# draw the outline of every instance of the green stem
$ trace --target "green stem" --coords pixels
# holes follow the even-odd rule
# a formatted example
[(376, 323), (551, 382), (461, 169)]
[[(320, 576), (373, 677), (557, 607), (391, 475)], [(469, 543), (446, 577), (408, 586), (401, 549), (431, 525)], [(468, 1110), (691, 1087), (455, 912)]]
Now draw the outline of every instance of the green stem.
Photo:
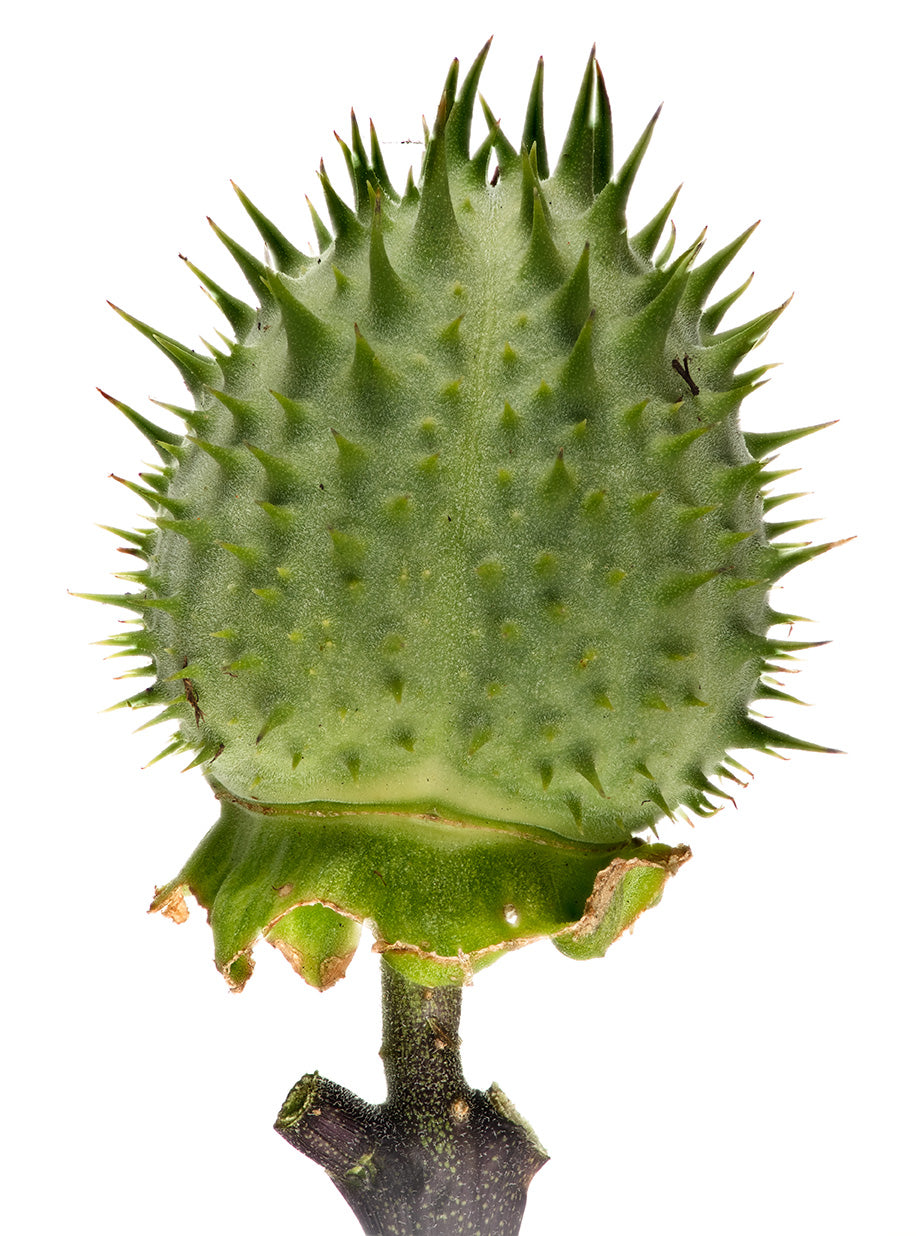
[(382, 960), (383, 1023), (382, 1055), (388, 1087), (386, 1102), (372, 1106), (317, 1074), (307, 1075), (291, 1090), (274, 1126), (288, 1142), (324, 1167), (370, 1236), (517, 1236), (523, 1216), (528, 1185), (547, 1157), (536, 1138), (495, 1084), (486, 1093), (471, 1089), (464, 1078), (459, 1053), (460, 988), (424, 987), (408, 980)]

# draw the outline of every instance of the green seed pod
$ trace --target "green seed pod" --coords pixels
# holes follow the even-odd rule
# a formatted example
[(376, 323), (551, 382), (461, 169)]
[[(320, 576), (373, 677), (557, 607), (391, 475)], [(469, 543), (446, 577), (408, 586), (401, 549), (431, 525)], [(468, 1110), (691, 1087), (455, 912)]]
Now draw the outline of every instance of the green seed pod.
[(638, 232), (627, 232), (626, 203), (657, 116), (615, 173), (605, 84), (592, 55), (554, 172), (545, 147), (540, 65), (517, 151), (484, 105), (489, 135), (474, 154), (468, 142), (485, 47), (460, 87), (450, 71), (416, 184), (394, 193), (374, 131), (368, 156), (355, 121), (348, 147), (354, 204), (346, 205), (320, 168), (330, 229), (312, 211), (321, 255), (303, 253), (238, 191), (270, 257), (263, 262), (213, 225), (250, 285), (257, 305), (244, 304), (195, 268), (236, 335), (207, 356), (123, 315), (176, 363), (194, 399), (184, 437), (165, 431), (112, 399), (159, 451), (164, 467), (134, 488), (152, 508), (153, 531), (122, 534), (147, 567), (128, 577), (141, 590), (104, 598), (140, 617), (123, 650), (148, 656), (154, 683), (125, 702), (131, 708), (155, 705), (179, 728), (162, 753), (183, 752), (211, 781), (223, 814), (177, 877), (158, 891), (154, 907), (181, 919), (189, 891), (210, 913), (218, 966), (235, 987), (245, 984), (259, 935), (278, 946), (307, 981), (324, 988), (343, 974), (364, 920), (371, 922), (379, 948), (406, 976), (431, 985), (459, 982), (506, 951), (546, 935), (571, 957), (598, 956), (651, 903), (690, 852), (646, 838), (679, 809), (703, 817), (728, 798), (736, 748), (825, 750), (769, 728), (748, 711), (754, 699), (781, 697), (766, 675), (797, 646), (769, 634), (784, 618), (767, 601), (774, 580), (830, 546), (787, 546), (776, 539), (797, 525), (769, 522), (772, 451), (811, 429), (772, 435), (742, 434), (737, 413), (764, 370), (740, 368), (785, 306), (731, 329), (717, 329), (736, 292), (706, 307), (714, 287), (753, 229), (701, 260), (702, 237), (678, 255), (656, 254), (675, 198)]

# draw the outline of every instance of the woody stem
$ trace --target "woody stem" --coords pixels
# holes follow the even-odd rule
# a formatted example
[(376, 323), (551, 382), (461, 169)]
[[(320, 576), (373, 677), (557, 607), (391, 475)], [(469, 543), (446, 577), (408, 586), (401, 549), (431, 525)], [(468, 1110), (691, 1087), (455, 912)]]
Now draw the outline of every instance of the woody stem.
[(382, 960), (383, 1025), (382, 1056), (389, 1092), (381, 1106), (368, 1105), (341, 1087), (314, 1074), (305, 1076), (291, 1091), (274, 1126), (287, 1141), (325, 1168), (361, 1223), (366, 1236), (395, 1233), (416, 1236), (517, 1236), (523, 1216), (528, 1185), (547, 1157), (534, 1136), (495, 1084), (486, 1093), (471, 1089), (464, 1078), (459, 1051), (460, 987), (425, 987), (412, 982)]

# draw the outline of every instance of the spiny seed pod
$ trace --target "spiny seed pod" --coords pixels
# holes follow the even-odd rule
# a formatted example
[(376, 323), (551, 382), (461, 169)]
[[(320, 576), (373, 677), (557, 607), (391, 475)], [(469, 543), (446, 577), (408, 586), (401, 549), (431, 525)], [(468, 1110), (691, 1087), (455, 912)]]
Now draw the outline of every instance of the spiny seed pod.
[(738, 748), (825, 750), (769, 727), (748, 711), (755, 700), (786, 698), (769, 676), (803, 644), (769, 632), (787, 621), (767, 600), (773, 582), (830, 546), (785, 544), (779, 538), (799, 525), (766, 518), (787, 496), (773, 493), (773, 451), (820, 426), (762, 435), (741, 432), (738, 406), (760, 383), (766, 368), (739, 368), (785, 306), (726, 330), (718, 327), (746, 284), (709, 304), (711, 292), (754, 228), (701, 261), (702, 236), (673, 257), (674, 232), (657, 255), (676, 194), (636, 233), (627, 232), (626, 203), (657, 118), (614, 172), (609, 97), (592, 52), (555, 170), (547, 162), (539, 64), (518, 150), (483, 103), (488, 135), (474, 154), (468, 142), (486, 46), (459, 88), (457, 61), (449, 71), (417, 182), (394, 192), (373, 126), (368, 154), (354, 117), (350, 145), (339, 139), (352, 177), (352, 208), (319, 170), (331, 229), (312, 211), (320, 255), (304, 253), (237, 190), (270, 256), (263, 261), (212, 224), (250, 286), (255, 304), (245, 303), (188, 263), (228, 319), (236, 338), (203, 354), (123, 314), (176, 364), (195, 400), (182, 433), (165, 430), (113, 399), (158, 451), (162, 465), (129, 485), (152, 509), (152, 528), (121, 534), (143, 566), (123, 577), (140, 590), (100, 598), (135, 613), (139, 628), (112, 638), (122, 654), (148, 657), (152, 685), (125, 701), (179, 727), (163, 753), (184, 752), (206, 773), (223, 814), (176, 879), (158, 891), (154, 906), (181, 920), (188, 890), (210, 912), (218, 966), (235, 988), (245, 984), (259, 935), (279, 947), (308, 981), (325, 988), (343, 974), (364, 920), (371, 921), (379, 949), (402, 974), (429, 985), (456, 983), (511, 948), (546, 935), (571, 957), (595, 957), (656, 898), (689, 851), (645, 838), (679, 809), (704, 817), (730, 796)]

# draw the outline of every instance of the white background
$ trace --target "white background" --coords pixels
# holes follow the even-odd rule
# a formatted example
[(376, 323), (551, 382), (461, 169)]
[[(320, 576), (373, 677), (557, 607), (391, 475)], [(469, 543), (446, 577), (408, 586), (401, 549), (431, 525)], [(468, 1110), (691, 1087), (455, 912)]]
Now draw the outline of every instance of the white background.
[(158, 730), (134, 738), (135, 717), (99, 712), (121, 694), (98, 647), (117, 615), (68, 596), (66, 590), (107, 591), (123, 561), (94, 522), (133, 526), (141, 503), (106, 477), (135, 474), (151, 450), (93, 390), (97, 384), (142, 410), (148, 394), (181, 403), (185, 392), (169, 365), (105, 306), (106, 297), (190, 344), (224, 325), (176, 254), (243, 290), (203, 217), (208, 214), (254, 249), (258, 242), (228, 183), (230, 175), (296, 241), (310, 238), (302, 193), (321, 199), (314, 171), (322, 154), (341, 192), (347, 181), (331, 130), (374, 116), (400, 181), (424, 112), (431, 118), (451, 56), (467, 66), (487, 36), (496, 34), (482, 91), (516, 140), (537, 55), (547, 56), (548, 146), (555, 160), (589, 48), (595, 38), (614, 106), (618, 152), (625, 153), (661, 99), (667, 105), (630, 207), (637, 227), (685, 180), (675, 217), (684, 243), (706, 226), (715, 249), (761, 216), (764, 223), (734, 265), (734, 282), (757, 270), (742, 318), (797, 295), (760, 354), (785, 363), (747, 407), (747, 428), (780, 428), (840, 417), (839, 425), (784, 452), (793, 488), (816, 491), (793, 511), (823, 515), (817, 538), (858, 537), (787, 579), (780, 606), (819, 619), (795, 635), (835, 642), (808, 655), (790, 689), (815, 705), (774, 714), (777, 722), (849, 754), (754, 760), (755, 784), (695, 832), (664, 827), (664, 841), (690, 840), (695, 855), (655, 910), (601, 962), (571, 963), (545, 945), (510, 957), (479, 977), (464, 1003), (465, 1063), (476, 1086), (498, 1079), (554, 1156), (533, 1184), (523, 1234), (912, 1236), (913, 1208), (912, 575), (913, 364), (910, 64), (911, 35), (891, 5), (689, 3), (554, 5), (542, 22), (529, 4), (304, 3), (165, 0), (141, 6), (92, 1), (22, 6), (5, 19), (3, 342), (5, 636), (4, 1094), (7, 1231), (21, 1236), (79, 1230), (109, 1236), (178, 1232), (358, 1234), (358, 1227), (324, 1175), (270, 1131), (276, 1109), (299, 1074), (316, 1068), (372, 1099), (381, 1098), (375, 957), (363, 950), (342, 985), (319, 997), (264, 945), (247, 992), (231, 997), (213, 967), (202, 913), (182, 928), (144, 913), (154, 884), (172, 876), (215, 815), (202, 779), (170, 760), (140, 772), (160, 744)]

